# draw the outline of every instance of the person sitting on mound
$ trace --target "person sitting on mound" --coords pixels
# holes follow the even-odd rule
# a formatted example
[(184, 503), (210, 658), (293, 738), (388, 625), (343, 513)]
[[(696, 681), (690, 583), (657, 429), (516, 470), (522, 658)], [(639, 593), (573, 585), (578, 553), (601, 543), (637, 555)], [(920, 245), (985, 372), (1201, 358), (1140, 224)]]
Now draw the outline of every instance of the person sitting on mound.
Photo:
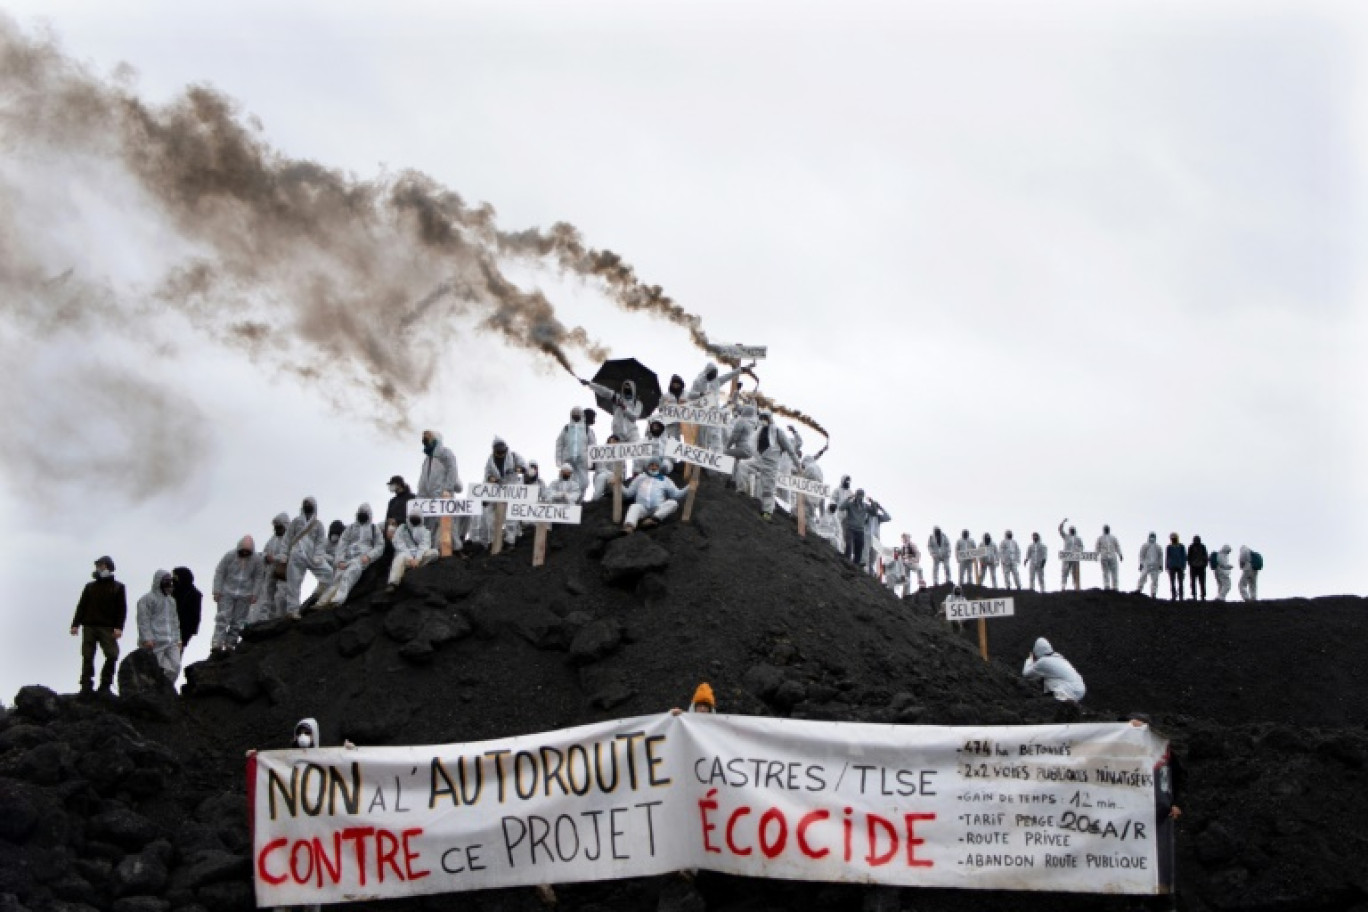
[(659, 457), (653, 456), (647, 462), (647, 471), (637, 476), (623, 494), (634, 501), (626, 514), (624, 528), (629, 533), (634, 532), (639, 525), (643, 528), (650, 528), (657, 525), (677, 511), (679, 503), (686, 493), (677, 487), (673, 481), (663, 474)]

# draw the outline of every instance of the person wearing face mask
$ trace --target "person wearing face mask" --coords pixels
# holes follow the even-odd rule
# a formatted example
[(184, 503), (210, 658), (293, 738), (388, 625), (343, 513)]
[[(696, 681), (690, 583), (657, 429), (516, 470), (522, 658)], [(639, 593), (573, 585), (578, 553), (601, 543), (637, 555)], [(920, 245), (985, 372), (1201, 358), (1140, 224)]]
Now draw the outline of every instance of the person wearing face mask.
[(870, 497), (869, 502), (869, 514), (867, 520), (865, 542), (865, 552), (864, 559), (867, 573), (873, 576), (876, 572), (877, 561), (880, 551), (876, 545), (881, 544), (881, 527), (883, 523), (891, 521), (891, 516), (879, 502)]
[[(324, 548), (326, 564), (335, 572), (338, 550), (341, 539), (348, 525), (339, 520), (334, 520), (329, 524), (328, 533), (328, 538)], [(321, 587), (317, 594), (321, 594)]]
[(1210, 565), (1214, 575), (1218, 590), (1215, 601), (1225, 601), (1231, 588), (1231, 573), (1232, 567), (1230, 559), (1231, 549), (1230, 544), (1224, 544), (1220, 550), (1211, 555)]
[(1104, 584), (1104, 590), (1118, 590), (1119, 563), (1123, 558), (1119, 541), (1111, 532), (1109, 525), (1104, 525), (1102, 535), (1097, 539), (1096, 549), (1099, 554)]
[(594, 435), (583, 419), (583, 408), (576, 406), (571, 409), (570, 421), (558, 435), (555, 446), (555, 457), (557, 465), (568, 464), (572, 465), (572, 471), (582, 490), (588, 485), (588, 447), (595, 445)]
[(272, 520), (273, 534), (262, 551), (264, 569), (262, 585), (256, 602), (249, 610), (248, 625), (280, 617), (280, 584), (286, 580), (288, 569), (288, 537), (289, 515), (281, 511)]
[(1150, 532), (1146, 542), (1141, 548), (1138, 558), (1140, 569), (1140, 577), (1135, 591), (1139, 594), (1143, 591), (1146, 579), (1150, 581), (1150, 597), (1156, 597), (1158, 577), (1164, 563), (1163, 553), (1157, 542), (1157, 533)]
[(87, 698), (93, 694), (94, 658), (97, 646), (104, 656), (99, 688), (101, 694), (110, 695), (119, 655), (118, 640), (122, 635), (127, 613), (125, 586), (114, 578), (115, 565), (111, 557), (101, 555), (94, 563), (91, 582), (84, 586), (70, 626), (70, 635), (82, 635), (81, 652), (82, 658), (80, 695)]
[[(824, 474), (818, 462), (821, 455), (820, 451), (817, 455), (804, 455), (801, 460), (798, 471), (802, 477), (820, 484), (824, 481)], [(809, 496), (805, 498), (808, 515), (808, 524), (814, 524), (821, 515), (823, 499), (817, 496)]]
[(756, 439), (756, 449), (759, 473), (761, 508), (761, 520), (771, 521), (775, 502), (775, 496), (781, 453), (795, 459), (799, 457), (788, 436), (774, 424), (772, 412), (768, 409), (762, 409), (759, 413), (759, 429)]
[(1044, 568), (1048, 559), (1048, 550), (1046, 546), (1041, 540), (1038, 532), (1032, 532), (1032, 543), (1028, 546), (1023, 562), (1028, 568), (1028, 585), (1033, 591), (1046, 592), (1046, 587), (1044, 576)]
[(393, 592), (401, 583), (407, 571), (427, 565), (437, 560), (439, 554), (432, 546), (431, 534), (424, 525), (420, 515), (415, 511), (410, 513), (406, 523), (396, 529), (393, 540), (395, 552), (388, 582), (387, 592)]
[(386, 542), (384, 534), (373, 521), (371, 507), (367, 502), (358, 506), (354, 523), (347, 526), (341, 537), (337, 550), (336, 572), (332, 583), (323, 593), (317, 604), (318, 608), (342, 606), (366, 568), (383, 556)]
[[(680, 375), (676, 374), (671, 377), (666, 391), (661, 398), (661, 404), (680, 406), (692, 404), (686, 393), (686, 383)], [(677, 440), (681, 437), (681, 426), (678, 422), (666, 426), (665, 435)]]
[[(444, 444), (443, 435), (437, 431), (429, 429), (422, 432), (421, 443), (425, 455), (417, 485), (417, 498), (441, 498), (461, 493), (463, 489), (456, 458), (452, 450)], [(460, 552), (469, 522), (469, 517), (452, 517), (452, 548)], [(435, 536), (441, 520), (435, 517), (427, 520), (427, 528)], [(406, 522), (406, 512), (394, 518), (400, 523)]]
[(242, 628), (246, 624), (251, 608), (257, 601), (266, 571), (262, 556), (256, 553), (254, 539), (249, 535), (244, 535), (237, 544), (236, 548), (225, 553), (216, 567), (212, 588), (212, 597), (217, 605), (215, 627), (211, 643), (211, 656), (233, 651), (238, 644)]
[(653, 418), (648, 423), (644, 441), (652, 444), (654, 448), (653, 455), (659, 459), (661, 469), (664, 474), (668, 475), (674, 470), (674, 461), (666, 457), (665, 452), (668, 438), (667, 427), (662, 421)]
[(984, 584), (986, 579), (991, 575), (992, 583), (992, 588), (998, 588), (997, 570), (1000, 556), (998, 550), (989, 533), (984, 533), (980, 547), (986, 553), (979, 559), (978, 578), (980, 584)]
[(736, 416), (728, 430), (723, 452), (736, 460), (732, 478), (728, 484), (728, 488), (744, 488), (748, 479), (751, 462), (755, 456), (755, 443), (758, 430), (757, 409), (752, 403), (742, 403), (737, 407)]
[[(740, 367), (721, 375), (715, 362), (709, 361), (690, 386), (689, 397), (693, 404), (703, 407), (717, 407), (721, 402), (720, 390), (722, 386), (748, 369), (744, 367)], [(713, 450), (720, 450), (722, 445), (722, 428), (699, 426), (698, 431), (698, 446)]]
[(974, 571), (975, 559), (967, 553), (975, 549), (975, 544), (968, 529), (962, 531), (961, 538), (955, 542), (955, 554), (959, 569), (959, 576), (958, 585), (963, 586), (974, 582)]
[(583, 489), (571, 463), (567, 462), (560, 465), (559, 472), (559, 477), (546, 488), (543, 496), (543, 500), (550, 503), (570, 505), (575, 505), (581, 502), (583, 495)]
[[(1058, 528), (1063, 544), (1063, 550), (1070, 552), (1083, 550), (1084, 545), (1074, 526), (1069, 526), (1067, 533), (1064, 527), (1067, 522), (1067, 517), (1060, 524)], [(1076, 560), (1063, 560), (1062, 565), (1061, 592), (1067, 587), (1068, 581), (1072, 575), (1075, 592), (1080, 590), (1080, 562)]]
[(857, 567), (863, 566), (864, 538), (868, 521), (869, 507), (864, 498), (864, 489), (857, 489), (840, 503), (837, 513), (842, 518), (844, 547), (844, 557)]
[(663, 472), (660, 461), (657, 457), (650, 457), (647, 461), (646, 471), (638, 475), (624, 492), (624, 496), (634, 501), (625, 514), (624, 529), (629, 533), (634, 532), (639, 526), (644, 529), (656, 526), (676, 512), (685, 492), (677, 487)]
[(326, 558), (327, 537), (317, 513), (317, 501), (312, 497), (306, 497), (302, 503), (300, 514), (291, 521), (286, 533), (287, 558), (284, 585), (277, 585), (276, 595), (279, 613), (296, 620), (300, 618), (300, 593), (306, 573), (312, 573), (322, 586), (332, 583), (332, 569)]
[(408, 512), (408, 504), (416, 496), (401, 475), (393, 475), (387, 484), (391, 497), (387, 504), (386, 517), (386, 522), (393, 521), (397, 525), (405, 522)]
[(950, 584), (952, 580), (949, 564), (951, 544), (939, 526), (935, 526), (928, 540), (928, 551), (933, 561), (933, 585), (939, 585), (942, 570), (944, 571), (945, 583)]
[(908, 570), (909, 577), (907, 583), (910, 592), (911, 577), (915, 574), (920, 588), (926, 588), (922, 566), (922, 555), (919, 549), (912, 540), (911, 535), (907, 533), (902, 533), (901, 538), (903, 558)]
[(1171, 600), (1184, 600), (1184, 575), (1187, 565), (1187, 551), (1185, 546), (1181, 544), (1177, 533), (1171, 533), (1170, 541), (1165, 550), (1165, 566), (1169, 579), (1171, 594)]
[[(599, 384), (586, 380), (581, 380), (582, 384), (590, 389), (598, 396), (613, 403), (614, 411), (611, 429), (613, 434), (623, 443), (637, 442), (640, 438), (638, 423), (642, 416), (643, 405), (636, 395), (635, 383), (629, 379), (622, 382), (620, 390), (615, 392)], [(629, 474), (635, 469), (632, 461), (624, 465), (624, 473)]]
[(141, 648), (152, 651), (168, 680), (174, 685), (180, 671), (182, 645), (175, 601), (173, 596), (174, 580), (172, 573), (160, 569), (154, 574), (150, 590), (138, 602), (136, 607), (139, 644)]
[(491, 453), (486, 462), (484, 472), (486, 479), (493, 477), (497, 479), (497, 483), (507, 485), (519, 484), (530, 466), (521, 455), (511, 450), (503, 438), (495, 435), (491, 447)]
[(1020, 590), (1021, 586), (1018, 567), (1021, 561), (1021, 552), (1011, 530), (1007, 530), (1000, 548), (1000, 560), (1003, 573), (1003, 588), (1010, 589), (1015, 581), (1015, 588)]
[[(614, 463), (600, 463), (593, 465), (594, 473), (589, 501), (592, 503), (604, 498), (610, 489), (614, 475)], [(606, 442), (607, 446), (622, 442), (614, 435), (610, 435)]]
[(194, 574), (190, 568), (182, 566), (173, 569), (174, 584), (173, 595), (176, 601), (183, 646), (188, 646), (193, 636), (198, 633), (202, 617), (202, 592), (194, 585)]

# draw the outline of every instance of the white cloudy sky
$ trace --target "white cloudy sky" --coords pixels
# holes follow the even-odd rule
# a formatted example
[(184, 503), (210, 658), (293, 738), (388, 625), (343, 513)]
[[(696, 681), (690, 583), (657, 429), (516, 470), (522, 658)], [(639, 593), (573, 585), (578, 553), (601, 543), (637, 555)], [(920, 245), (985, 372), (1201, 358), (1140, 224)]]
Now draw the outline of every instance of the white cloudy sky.
[[(129, 63), (144, 98), (165, 102), (189, 83), (209, 83), (237, 100), (281, 152), (369, 176), (417, 167), (474, 202), (492, 203), (505, 229), (574, 222), (592, 245), (613, 248), (702, 319), (712, 337), (769, 346), (765, 390), (816, 417), (833, 433), (827, 478), (849, 471), (893, 512), (892, 532), (1041, 530), (1072, 517), (1090, 542), (1108, 521), (1131, 559), (1149, 530), (1255, 547), (1266, 556), (1263, 593), (1275, 597), (1363, 591), (1356, 559), (1368, 546), (1364, 388), (1365, 111), (1364, 21), (1349, 2), (1145, 3), (480, 2), (112, 3), (0, 0), (0, 9), (27, 29), (52, 28), (68, 53), (102, 74)], [(79, 660), (67, 620), (95, 555), (112, 553), (135, 600), (157, 567), (189, 564), (206, 584), (216, 560), (245, 531), (264, 541), (272, 515), (316, 494), (326, 518), (348, 518), (361, 499), (382, 508), (390, 473), (417, 474), (418, 435), (382, 438), (366, 415), (337, 411), (320, 393), (222, 350), (167, 315), (145, 328), (131, 312), (132, 333), (176, 339), (153, 352), (112, 335), (70, 332), (26, 340), (22, 328), (5, 327), (9, 355), (0, 548), (0, 697), (32, 681), (74, 690)], [(411, 406), (415, 423), (444, 429), (468, 478), (497, 432), (544, 465), (578, 387), (557, 370), (472, 328), (453, 349), (433, 391)], [(133, 297), (176, 256), (177, 240), (95, 175), (74, 186), (5, 158), (0, 134), (0, 188), (83, 275)], [(516, 274), (612, 350), (691, 379), (705, 359), (675, 326), (615, 310), (591, 287), (530, 269)], [(193, 472), (120, 481), (132, 458), (170, 443), (191, 456)], [(155, 420), (123, 421), (125, 398), (155, 403), (160, 389), (168, 404)], [(99, 387), (106, 366), (140, 378), (140, 389)], [(210, 617), (189, 658), (207, 653)]]

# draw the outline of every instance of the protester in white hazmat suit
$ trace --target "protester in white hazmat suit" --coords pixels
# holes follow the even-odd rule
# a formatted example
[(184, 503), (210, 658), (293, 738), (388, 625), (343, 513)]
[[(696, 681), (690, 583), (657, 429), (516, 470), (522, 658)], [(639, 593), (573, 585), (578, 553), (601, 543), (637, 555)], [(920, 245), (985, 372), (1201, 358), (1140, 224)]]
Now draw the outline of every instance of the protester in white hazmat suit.
[(937, 525), (928, 539), (928, 552), (933, 561), (933, 585), (939, 585), (941, 572), (944, 571), (945, 583), (953, 582), (949, 565), (951, 547), (950, 540)]
[(879, 502), (870, 498), (868, 517), (866, 521), (865, 548), (865, 559), (866, 573), (874, 575), (882, 545), (880, 536), (882, 524), (891, 521), (892, 517)]
[(548, 486), (544, 494), (543, 500), (549, 503), (571, 505), (579, 504), (583, 496), (583, 488), (575, 472), (574, 466), (568, 462), (560, 464), (559, 477)]
[(992, 588), (998, 588), (997, 570), (1000, 557), (999, 552), (989, 533), (984, 533), (980, 548), (985, 553), (979, 560), (978, 582), (983, 585), (990, 575)]
[(1257, 600), (1257, 577), (1260, 569), (1255, 565), (1254, 552), (1247, 546), (1242, 546), (1239, 552), (1238, 562), (1241, 573), (1238, 583), (1238, 590), (1242, 598), (1247, 601)]
[(746, 489), (755, 454), (755, 443), (758, 430), (757, 409), (752, 403), (743, 403), (737, 407), (736, 416), (728, 430), (723, 452), (736, 460), (732, 480), (734, 487)]
[[(614, 468), (617, 463), (601, 462), (593, 466), (594, 473), (589, 501), (594, 502), (604, 498), (610, 489), (615, 472)], [(605, 445), (613, 445), (620, 442), (615, 435), (609, 435)]]
[(756, 448), (760, 477), (761, 518), (767, 521), (771, 520), (774, 507), (780, 454), (783, 453), (796, 458), (797, 453), (787, 435), (773, 423), (773, 417), (770, 410), (764, 409), (759, 412), (760, 425), (756, 440)]
[[(799, 474), (804, 478), (820, 484), (824, 481), (824, 474), (818, 462), (818, 456), (804, 455), (799, 466)], [(814, 524), (822, 513), (823, 498), (816, 496), (805, 496), (809, 524)]]
[(592, 430), (583, 422), (583, 409), (576, 405), (570, 412), (570, 421), (562, 430), (558, 436), (555, 445), (555, 460), (558, 465), (570, 464), (574, 475), (582, 491), (589, 486), (588, 448), (594, 444), (594, 436)]
[[(620, 390), (615, 392), (599, 384), (582, 380), (582, 384), (588, 387), (597, 395), (612, 402), (614, 409), (612, 425), (612, 433), (623, 443), (636, 442), (640, 437), (638, 423), (642, 416), (643, 404), (636, 396), (636, 385), (630, 380), (623, 381)], [(626, 468), (631, 468), (630, 462)]]
[(245, 624), (262, 588), (266, 570), (262, 555), (255, 553), (254, 539), (249, 535), (244, 535), (239, 541), (236, 548), (225, 553), (217, 565), (212, 586), (212, 597), (217, 605), (215, 627), (211, 644), (211, 654), (234, 650), (239, 642), (241, 631)]
[(1212, 556), (1211, 565), (1218, 587), (1218, 592), (1214, 600), (1225, 601), (1231, 588), (1231, 565), (1230, 560), (1231, 546), (1226, 544)]
[(918, 581), (919, 587), (924, 588), (926, 585), (922, 568), (922, 554), (908, 533), (903, 533), (901, 537), (903, 558), (909, 572), (908, 587), (910, 591), (911, 576), (915, 575)]
[(409, 512), (408, 521), (397, 528), (394, 533), (393, 544), (395, 552), (386, 590), (391, 592), (401, 584), (407, 571), (433, 563), (438, 559), (438, 552), (433, 548), (431, 534), (425, 526), (419, 513), (415, 510)]
[(311, 572), (324, 587), (332, 582), (332, 570), (326, 560), (326, 533), (317, 513), (317, 501), (312, 497), (306, 497), (301, 506), (301, 513), (291, 521), (286, 534), (288, 553), (286, 578), (283, 585), (277, 585), (277, 600), (280, 612), (291, 618), (298, 619), (300, 615), (300, 594), (305, 574)]
[(958, 585), (963, 586), (974, 582), (975, 559), (968, 554), (975, 549), (975, 544), (968, 529), (962, 531), (961, 538), (955, 542), (955, 554), (959, 567), (959, 574)]
[(1006, 530), (1003, 542), (999, 548), (1000, 560), (1003, 573), (1003, 588), (1011, 588), (1014, 581), (1016, 589), (1021, 590), (1019, 571), (1019, 565), (1022, 559), (1019, 546), (1014, 538), (1012, 530)]
[[(710, 360), (693, 382), (689, 390), (689, 397), (693, 404), (700, 407), (717, 407), (720, 403), (720, 387), (745, 371), (745, 367), (739, 367), (724, 374), (719, 374), (717, 365)], [(698, 446), (712, 450), (720, 450), (722, 445), (722, 428), (699, 426), (698, 431)]]
[(623, 494), (633, 501), (625, 516), (624, 529), (630, 533), (639, 527), (646, 528), (657, 525), (675, 513), (686, 492), (677, 487), (672, 480), (662, 473), (659, 460), (652, 456), (647, 462), (646, 472), (639, 474)]
[(903, 559), (901, 548), (894, 548), (892, 558), (884, 564), (884, 585), (896, 596), (901, 595), (901, 588), (908, 582), (908, 571)]
[(1164, 558), (1162, 549), (1157, 542), (1157, 534), (1151, 532), (1139, 553), (1138, 560), (1140, 568), (1139, 580), (1135, 591), (1139, 593), (1143, 591), (1147, 576), (1150, 583), (1150, 597), (1156, 596), (1158, 579), (1164, 564)]
[(385, 535), (375, 522), (369, 503), (363, 503), (358, 506), (354, 523), (348, 526), (341, 537), (337, 551), (336, 573), (332, 583), (319, 600), (318, 607), (343, 605), (365, 569), (383, 556), (385, 548)]
[(829, 542), (838, 553), (842, 553), (844, 549), (844, 544), (842, 536), (842, 525), (837, 516), (837, 507), (835, 503), (828, 503), (814, 527), (818, 536)]
[(263, 569), (263, 579), (256, 603), (249, 609), (248, 624), (280, 617), (279, 590), (286, 577), (288, 562), (288, 539), (289, 515), (282, 511), (272, 519), (273, 534), (262, 551)]
[[(492, 483), (511, 485), (522, 483), (530, 467), (528, 462), (517, 452), (511, 450), (503, 439), (496, 435), (491, 443), (491, 453), (486, 462), (484, 472), (486, 480), (495, 479)], [(521, 529), (521, 524), (514, 521), (505, 521), (503, 529), (504, 543), (510, 545), (514, 544)], [(494, 505), (491, 503), (486, 506), (485, 513), (490, 526), (486, 531), (492, 543), (495, 532), (493, 528)]]
[[(1083, 542), (1074, 526), (1069, 526), (1067, 532), (1064, 528), (1067, 518), (1060, 522), (1058, 530), (1061, 537), (1063, 546), (1062, 550), (1066, 552), (1081, 552), (1084, 548)], [(1061, 591), (1067, 588), (1069, 579), (1072, 575), (1075, 592), (1080, 590), (1080, 562), (1076, 560), (1062, 560)]]
[(1065, 657), (1055, 652), (1047, 639), (1042, 637), (1037, 639), (1023, 667), (1023, 676), (1028, 679), (1040, 679), (1045, 691), (1061, 701), (1080, 702), (1087, 691), (1082, 677)]
[(1111, 533), (1109, 525), (1104, 525), (1102, 535), (1097, 539), (1096, 546), (1102, 570), (1104, 590), (1118, 590), (1119, 564), (1123, 557), (1119, 540)]
[(1044, 577), (1044, 568), (1048, 559), (1048, 550), (1046, 546), (1040, 539), (1039, 533), (1032, 533), (1032, 542), (1028, 547), (1025, 555), (1024, 562), (1028, 568), (1028, 585), (1034, 591), (1038, 590), (1043, 593), (1047, 590)]
[(153, 576), (150, 590), (138, 600), (136, 609), (139, 647), (153, 651), (159, 665), (169, 681), (174, 684), (180, 672), (182, 643), (175, 600), (172, 594), (174, 579), (171, 572), (159, 569)]
[(647, 430), (642, 442), (653, 444), (652, 455), (659, 459), (662, 472), (669, 474), (673, 471), (675, 464), (674, 460), (666, 456), (666, 447), (671, 445), (672, 438), (668, 435), (666, 425), (658, 419), (652, 418), (647, 424)]
[[(421, 440), (425, 456), (418, 479), (416, 493), (419, 498), (440, 498), (461, 493), (463, 489), (456, 458), (452, 450), (444, 444), (442, 433), (430, 429), (423, 432)], [(459, 551), (468, 529), (469, 517), (452, 517), (452, 545), (454, 550)], [(427, 521), (429, 531), (435, 535), (441, 519), (434, 517)]]

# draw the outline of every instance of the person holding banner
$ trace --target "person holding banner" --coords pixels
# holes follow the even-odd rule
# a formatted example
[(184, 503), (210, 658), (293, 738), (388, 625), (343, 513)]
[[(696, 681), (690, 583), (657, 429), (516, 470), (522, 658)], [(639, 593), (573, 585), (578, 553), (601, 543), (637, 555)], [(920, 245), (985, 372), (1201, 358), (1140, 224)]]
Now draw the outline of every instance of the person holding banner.
[[(688, 405), (690, 401), (685, 392), (685, 382), (679, 374), (673, 374), (670, 380), (666, 392), (661, 396), (661, 405), (682, 406)], [(665, 434), (675, 440), (681, 440), (681, 423), (672, 423), (666, 427)]]
[(760, 478), (761, 518), (765, 521), (771, 520), (774, 507), (778, 473), (781, 453), (796, 459), (797, 453), (787, 435), (773, 424), (773, 415), (769, 409), (762, 409), (759, 413), (760, 426), (756, 442), (756, 450), (759, 463)]
[(639, 474), (624, 492), (624, 496), (634, 501), (625, 516), (624, 529), (629, 533), (634, 532), (639, 525), (643, 528), (654, 527), (677, 511), (685, 492), (677, 487), (674, 482), (662, 473), (660, 458), (652, 456), (648, 459), (646, 472)]
[(1165, 564), (1171, 589), (1171, 600), (1184, 600), (1184, 574), (1187, 564), (1187, 555), (1186, 548), (1181, 544), (1177, 532), (1171, 533), (1170, 542), (1165, 549)]
[(1118, 590), (1119, 563), (1123, 558), (1119, 541), (1111, 532), (1109, 525), (1104, 525), (1102, 535), (1097, 539), (1096, 548), (1099, 555), (1103, 576), (1104, 590)]
[(997, 570), (999, 561), (999, 552), (989, 533), (984, 533), (980, 549), (983, 553), (979, 560), (978, 573), (978, 581), (981, 586), (985, 580), (991, 572), (992, 581), (992, 588), (998, 588)]
[[(702, 682), (697, 687), (687, 712), (711, 714), (716, 712), (714, 691), (708, 682)], [(671, 715), (677, 716), (685, 712), (676, 707), (671, 709)]]
[(940, 527), (936, 526), (928, 540), (928, 552), (933, 560), (933, 585), (939, 585), (941, 572), (944, 571), (945, 583), (953, 582), (949, 566), (950, 552), (950, 540), (944, 534)]
[(1043, 571), (1048, 559), (1048, 549), (1041, 540), (1038, 532), (1032, 532), (1032, 542), (1027, 549), (1024, 562), (1028, 567), (1028, 586), (1036, 592), (1038, 582), (1040, 592), (1044, 593), (1046, 589)]
[[(1064, 527), (1067, 517), (1060, 524), (1058, 530), (1063, 542), (1063, 552), (1080, 552), (1084, 550), (1084, 545), (1074, 526), (1069, 526), (1066, 534)], [(1061, 592), (1067, 588), (1070, 576), (1072, 576), (1075, 591), (1080, 591), (1080, 562), (1076, 560), (1062, 560)]]
[(558, 435), (555, 445), (555, 460), (558, 465), (569, 464), (582, 492), (589, 485), (588, 463), (588, 448), (596, 443), (593, 432), (584, 422), (583, 408), (576, 406), (571, 409), (570, 420)]
[[(424, 431), (421, 438), (425, 459), (421, 468), (416, 495), (421, 498), (439, 498), (463, 492), (463, 484), (460, 478), (456, 458), (452, 450), (443, 444), (443, 434), (430, 429)], [(452, 543), (454, 551), (459, 551), (468, 526), (468, 518), (455, 516), (452, 521)], [(434, 517), (427, 521), (429, 531), (435, 536), (441, 519)], [(402, 525), (406, 517), (402, 514), (395, 519)]]
[(1083, 679), (1071, 663), (1063, 656), (1057, 653), (1046, 638), (1040, 637), (1036, 641), (1023, 666), (1023, 676), (1028, 679), (1039, 679), (1045, 692), (1050, 694), (1060, 701), (1076, 704), (1085, 697), (1086, 689)]
[(958, 585), (963, 586), (974, 582), (974, 571), (975, 559), (969, 553), (975, 550), (970, 530), (964, 529), (960, 538), (955, 545), (955, 553), (959, 566), (959, 576)]
[(1140, 566), (1140, 576), (1135, 593), (1142, 593), (1147, 576), (1150, 583), (1150, 596), (1155, 598), (1157, 591), (1157, 583), (1160, 572), (1164, 564), (1163, 554), (1157, 543), (1157, 533), (1150, 532), (1146, 543), (1141, 548), (1138, 559)]
[(1003, 588), (1011, 588), (1014, 580), (1016, 589), (1020, 590), (1021, 586), (1018, 567), (1021, 560), (1021, 552), (1011, 530), (1006, 530), (1003, 542), (1000, 548), (1000, 560), (1003, 573)]
[[(503, 439), (496, 435), (493, 439), (490, 455), (487, 459), (484, 471), (487, 483), (496, 484), (517, 484), (524, 483), (524, 478), (530, 468), (529, 464), (520, 454), (511, 450)], [(505, 545), (514, 545), (521, 529), (520, 523), (510, 521), (504, 523), (503, 532)], [(494, 506), (490, 504), (485, 507), (486, 521), (489, 527), (487, 530), (491, 544), (498, 530), (494, 529)]]
[[(1155, 814), (1158, 885), (1161, 894), (1173, 894), (1176, 890), (1175, 863), (1176, 841), (1176, 824), (1182, 815), (1181, 809), (1176, 803), (1177, 793), (1183, 786), (1185, 777), (1183, 768), (1170, 743), (1165, 746), (1165, 752), (1154, 767)], [(1132, 727), (1147, 728), (1152, 727), (1150, 718), (1146, 713), (1135, 712), (1126, 717)]]
[(416, 509), (410, 511), (407, 522), (396, 529), (393, 540), (395, 552), (386, 590), (387, 593), (392, 593), (398, 588), (408, 570), (431, 564), (437, 560), (438, 552), (432, 545), (432, 536), (424, 524), (421, 514)]
[(655, 455), (659, 458), (662, 472), (667, 475), (671, 474), (675, 465), (674, 461), (665, 455), (667, 442), (670, 438), (667, 432), (667, 427), (661, 420), (653, 419), (648, 422), (645, 442), (653, 443)]

